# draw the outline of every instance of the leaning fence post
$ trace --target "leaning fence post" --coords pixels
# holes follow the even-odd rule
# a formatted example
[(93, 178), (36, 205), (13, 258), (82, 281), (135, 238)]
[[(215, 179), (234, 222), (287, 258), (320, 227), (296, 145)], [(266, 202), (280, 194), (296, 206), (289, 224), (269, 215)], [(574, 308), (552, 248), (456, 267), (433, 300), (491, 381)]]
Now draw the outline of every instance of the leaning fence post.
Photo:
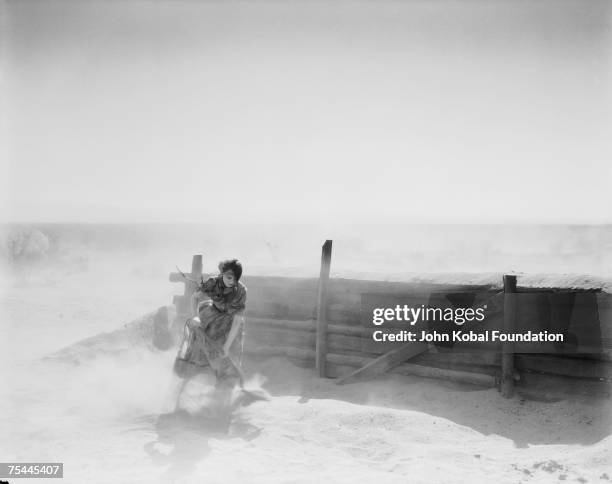
[(331, 262), (332, 240), (326, 240), (322, 247), (320, 275), (318, 291), (317, 308), (316, 345), (316, 368), (320, 377), (326, 377), (327, 332), (327, 290), (328, 286)]
[[(510, 334), (515, 332), (515, 328), (517, 311), (517, 277), (513, 275), (503, 275), (504, 295), (503, 332)], [(503, 396), (509, 398), (513, 395), (514, 389), (514, 342), (510, 341), (502, 342), (502, 373), (500, 389)]]

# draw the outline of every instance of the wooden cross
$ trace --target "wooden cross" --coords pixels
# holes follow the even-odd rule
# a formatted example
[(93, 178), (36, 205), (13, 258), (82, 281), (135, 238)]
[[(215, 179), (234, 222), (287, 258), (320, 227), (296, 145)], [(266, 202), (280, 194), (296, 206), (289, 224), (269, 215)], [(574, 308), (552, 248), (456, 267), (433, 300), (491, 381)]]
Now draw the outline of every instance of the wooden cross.
[[(184, 283), (184, 295), (175, 295), (172, 302), (176, 305), (177, 313), (182, 315), (189, 314), (191, 310), (190, 306), (191, 302), (191, 298), (196, 289), (196, 287), (194, 283), (185, 279), (181, 273), (175, 272), (169, 274), (169, 282), (180, 282)], [(200, 281), (202, 276), (202, 267), (203, 269), (202, 255), (194, 255), (192, 259), (191, 273), (184, 274), (189, 278), (196, 281)]]

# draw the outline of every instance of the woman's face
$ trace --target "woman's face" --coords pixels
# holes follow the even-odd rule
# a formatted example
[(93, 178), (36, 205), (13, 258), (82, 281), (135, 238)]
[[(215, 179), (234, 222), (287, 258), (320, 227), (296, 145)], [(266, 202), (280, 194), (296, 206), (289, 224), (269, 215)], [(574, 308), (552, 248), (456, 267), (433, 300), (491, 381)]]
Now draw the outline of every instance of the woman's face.
[(230, 270), (223, 272), (223, 281), (225, 286), (228, 287), (232, 287), (234, 286), (236, 282), (234, 273)]

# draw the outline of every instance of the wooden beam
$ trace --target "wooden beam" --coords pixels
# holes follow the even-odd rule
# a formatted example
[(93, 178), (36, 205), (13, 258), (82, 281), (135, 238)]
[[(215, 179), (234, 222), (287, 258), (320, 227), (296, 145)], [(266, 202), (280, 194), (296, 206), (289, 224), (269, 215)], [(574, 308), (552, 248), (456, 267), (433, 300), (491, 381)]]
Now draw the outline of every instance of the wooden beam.
[[(203, 262), (202, 261), (202, 255), (194, 255), (192, 259), (192, 264), (191, 271), (189, 277), (194, 280), (199, 280), (202, 275)], [(186, 282), (185, 285), (185, 290), (184, 294), (186, 299), (190, 299), (192, 294), (195, 292), (195, 284)]]
[(427, 345), (423, 343), (413, 343), (411, 342), (389, 352), (371, 361), (337, 381), (338, 384), (343, 384), (353, 382), (361, 379), (375, 376), (385, 372), (399, 365), (408, 359), (427, 351)]
[(184, 277), (179, 273), (178, 272), (174, 272), (169, 274), (169, 281), (172, 282), (183, 282), (184, 284), (185, 280)]
[(515, 365), (518, 371), (566, 376), (587, 379), (596, 379), (612, 381), (612, 364), (609, 362), (590, 359), (568, 358), (560, 356), (547, 355), (543, 354), (521, 354), (515, 356)]
[(326, 240), (322, 247), (321, 263), (317, 303), (317, 327), (316, 350), (316, 367), (318, 371), (319, 377), (326, 377), (326, 366), (327, 341), (327, 295), (331, 262), (332, 244), (332, 240)]
[[(503, 330), (507, 333), (514, 333), (516, 324), (517, 306), (517, 277), (513, 275), (503, 275), (504, 293), (504, 307)], [(512, 397), (514, 390), (514, 343), (510, 341), (502, 343), (502, 372), (500, 386), (501, 393), (506, 398)]]
[[(460, 383), (467, 383), (482, 386), (494, 386), (496, 378), (490, 375), (467, 371), (461, 371), (428, 367), (409, 363), (403, 363), (389, 370), (390, 373), (397, 374), (449, 380)], [(292, 347), (275, 345), (277, 346), (261, 346), (254, 348), (245, 348), (245, 353), (257, 357), (286, 357), (292, 360), (311, 361), (315, 358), (315, 351)], [(335, 375), (339, 375), (355, 367), (362, 366), (372, 361), (370, 358), (354, 355), (344, 355), (332, 353), (328, 353), (326, 359), (330, 372)]]
[(495, 376), (483, 373), (450, 369), (446, 369), (431, 367), (408, 363), (404, 363), (393, 369), (393, 373), (399, 373), (405, 375), (410, 375), (428, 378), (433, 378), (449, 380), (459, 383), (466, 383), (486, 387), (495, 387), (496, 380)]
[(520, 385), (517, 386), (517, 393), (523, 396), (532, 397), (543, 397), (549, 399), (554, 399), (565, 398), (569, 395), (581, 395), (590, 399), (594, 397), (604, 397), (609, 399), (612, 395), (612, 382), (592, 379), (575, 378), (557, 375), (525, 372), (520, 372)]
[[(316, 327), (317, 325), (315, 320), (294, 320), (267, 318), (253, 317), (249, 316), (248, 323), (250, 328), (261, 326), (267, 326), (281, 329), (309, 331), (316, 332)], [(362, 337), (370, 337), (370, 333), (362, 328), (360, 327), (331, 324), (327, 324), (327, 334), (335, 334)]]
[[(310, 349), (314, 349), (316, 344), (316, 333), (310, 331), (279, 329), (268, 326), (261, 326), (256, 329), (252, 325), (245, 334), (245, 346), (257, 345), (263, 343), (269, 345), (276, 344)], [(327, 350), (335, 353), (344, 354), (346, 353), (366, 355), (370, 357), (375, 357), (379, 355), (368, 354), (363, 352), (361, 338), (357, 337), (328, 333), (327, 342)]]
[[(190, 316), (196, 316), (196, 309), (192, 307), (192, 297), (196, 290), (196, 285), (191, 282), (185, 281), (184, 290), (184, 298), (185, 304), (188, 309)], [(202, 261), (202, 255), (194, 255), (192, 259), (192, 265), (190, 274), (188, 275), (191, 279), (196, 281), (200, 279), (202, 275), (203, 262)]]

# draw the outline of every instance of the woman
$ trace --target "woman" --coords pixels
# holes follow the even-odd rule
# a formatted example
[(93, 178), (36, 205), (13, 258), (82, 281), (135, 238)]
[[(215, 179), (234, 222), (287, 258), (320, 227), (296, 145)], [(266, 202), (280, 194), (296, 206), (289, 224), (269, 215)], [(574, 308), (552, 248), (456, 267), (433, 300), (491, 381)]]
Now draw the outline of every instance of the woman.
[(197, 305), (198, 316), (188, 320), (186, 326), (186, 335), (175, 364), (175, 370), (179, 376), (184, 376), (184, 361), (202, 368), (212, 367), (218, 382), (231, 382), (239, 375), (235, 366), (240, 365), (242, 349), (242, 333), (244, 322), (242, 314), (245, 309), (247, 289), (240, 281), (242, 273), (242, 265), (236, 258), (219, 262), (219, 274), (199, 283), (198, 290), (194, 293), (192, 307)]

